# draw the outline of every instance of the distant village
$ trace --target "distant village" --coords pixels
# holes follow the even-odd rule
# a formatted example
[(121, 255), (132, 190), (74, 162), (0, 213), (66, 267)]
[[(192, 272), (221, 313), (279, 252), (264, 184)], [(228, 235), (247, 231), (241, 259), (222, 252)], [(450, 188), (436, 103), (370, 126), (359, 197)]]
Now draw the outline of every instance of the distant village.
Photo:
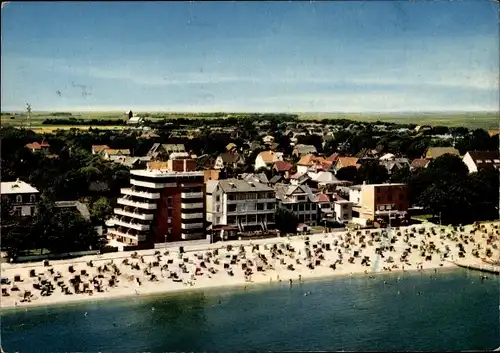
[[(170, 242), (197, 241), (210, 242), (241, 238), (254, 238), (335, 229), (398, 226), (412, 224), (412, 215), (429, 211), (415, 201), (409, 179), (413, 173), (427, 169), (436, 161), (451, 156), (462, 161), (467, 174), (475, 175), (484, 169), (498, 173), (500, 165), (498, 146), (498, 131), (470, 131), (466, 129), (384, 123), (370, 123), (342, 120), (307, 121), (294, 118), (247, 118), (243, 123), (236, 118), (217, 118), (220, 124), (202, 125), (210, 119), (185, 119), (160, 122), (137, 116), (130, 111), (125, 119), (129, 128), (118, 132), (101, 130), (61, 132), (43, 135), (25, 132), (19, 139), (29, 142), (22, 146), (45, 165), (57, 166), (63, 158), (71, 159), (81, 152), (80, 160), (88, 160), (87, 165), (78, 166), (79, 172), (92, 177), (85, 179), (88, 189), (70, 200), (55, 196), (56, 207), (73, 211), (88, 220), (101, 219), (93, 223), (96, 232), (106, 239), (107, 246), (124, 249), (157, 247)], [(2, 159), (13, 159), (10, 175), (5, 173), (1, 185), (2, 200), (9, 200), (12, 217), (36, 217), (44, 186), (55, 187), (46, 177), (16, 175), (15, 159), (21, 158), (15, 149), (2, 153)], [(99, 168), (122, 171), (121, 184), (115, 195), (110, 194), (110, 187)], [(99, 219), (91, 216), (98, 207), (93, 205), (100, 193), (110, 203)], [(126, 141), (132, 141), (133, 148), (125, 148)], [(2, 133), (7, 134), (19, 134), (11, 129)], [(63, 142), (80, 139), (77, 143)], [(108, 143), (98, 143), (107, 139)]]

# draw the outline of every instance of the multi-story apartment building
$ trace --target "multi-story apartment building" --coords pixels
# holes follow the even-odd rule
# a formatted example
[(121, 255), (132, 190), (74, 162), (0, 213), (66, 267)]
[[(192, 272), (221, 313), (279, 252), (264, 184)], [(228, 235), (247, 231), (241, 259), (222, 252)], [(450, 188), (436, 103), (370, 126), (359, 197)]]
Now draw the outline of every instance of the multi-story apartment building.
[(17, 216), (32, 216), (36, 214), (37, 210), (37, 204), (39, 200), (39, 192), (37, 189), (23, 181), (18, 179), (14, 182), (1, 182), (0, 191), (2, 199), (9, 200), (12, 207), (13, 214)]
[(274, 187), (279, 204), (280, 207), (286, 208), (296, 214), (299, 222), (309, 225), (316, 225), (318, 220), (317, 199), (316, 195), (313, 192), (307, 185), (291, 185), (278, 183)]
[(214, 227), (221, 226), (231, 226), (240, 231), (240, 232), (259, 229), (260, 230), (266, 230), (274, 225), (274, 215), (276, 208), (276, 199), (274, 190), (265, 184), (253, 181), (234, 179), (228, 179), (224, 180), (212, 180), (207, 182), (207, 219)]
[(180, 158), (170, 160), (166, 162), (150, 162), (146, 170), (131, 170), (131, 187), (121, 189), (122, 196), (117, 201), (119, 207), (114, 209), (115, 216), (106, 223), (114, 228), (108, 230), (109, 237), (125, 244), (151, 246), (158, 243), (205, 238), (205, 198), (204, 175), (202, 171), (195, 171), (196, 161), (192, 159)]
[(408, 188), (406, 184), (396, 183), (390, 184), (370, 184), (356, 185), (351, 188), (350, 197), (350, 201), (354, 203), (353, 208), (353, 217), (357, 217), (374, 221), (382, 220), (389, 223), (389, 217), (392, 224), (398, 224), (406, 218), (409, 205), (408, 192)]

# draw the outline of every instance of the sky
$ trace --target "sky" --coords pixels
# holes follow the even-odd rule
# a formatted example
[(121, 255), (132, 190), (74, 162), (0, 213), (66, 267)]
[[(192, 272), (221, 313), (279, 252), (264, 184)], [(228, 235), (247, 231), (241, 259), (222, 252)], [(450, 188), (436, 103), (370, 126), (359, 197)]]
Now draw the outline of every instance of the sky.
[(498, 2), (485, 0), (469, 1), (395, 1), (183, 2), (9, 2), (1, 11), (1, 111), (24, 110), (28, 102), (34, 111), (122, 111), (222, 112), (386, 112), (441, 111), (499, 111), (499, 33)]

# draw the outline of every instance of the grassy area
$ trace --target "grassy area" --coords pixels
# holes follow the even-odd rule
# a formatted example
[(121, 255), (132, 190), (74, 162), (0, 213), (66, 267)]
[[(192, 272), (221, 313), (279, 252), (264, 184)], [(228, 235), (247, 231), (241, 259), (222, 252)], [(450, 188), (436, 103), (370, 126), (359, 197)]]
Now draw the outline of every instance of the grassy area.
[(129, 126), (92, 126), (60, 125), (42, 125), (35, 127), (31, 127), (32, 130), (37, 133), (53, 133), (58, 130), (67, 130), (74, 129), (83, 130), (87, 130), (91, 128), (103, 130), (123, 130), (131, 127)]
[(300, 117), (304, 119), (338, 119), (342, 118), (359, 121), (368, 122), (374, 122), (378, 121), (385, 122), (391, 122), (399, 124), (408, 124), (410, 123), (422, 125), (426, 125), (456, 127), (462, 126), (471, 129), (481, 128), (486, 130), (499, 128), (500, 116), (498, 112), (466, 112), (462, 113), (419, 113), (397, 114), (366, 114), (344, 113), (333, 113), (301, 114)]

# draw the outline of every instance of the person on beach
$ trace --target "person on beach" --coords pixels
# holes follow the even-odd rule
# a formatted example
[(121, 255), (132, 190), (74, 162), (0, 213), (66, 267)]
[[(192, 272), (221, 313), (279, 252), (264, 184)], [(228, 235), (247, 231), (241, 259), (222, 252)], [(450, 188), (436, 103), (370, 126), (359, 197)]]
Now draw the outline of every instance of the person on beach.
[(292, 287), (293, 282), (291, 278), (289, 279), (290, 287)]

